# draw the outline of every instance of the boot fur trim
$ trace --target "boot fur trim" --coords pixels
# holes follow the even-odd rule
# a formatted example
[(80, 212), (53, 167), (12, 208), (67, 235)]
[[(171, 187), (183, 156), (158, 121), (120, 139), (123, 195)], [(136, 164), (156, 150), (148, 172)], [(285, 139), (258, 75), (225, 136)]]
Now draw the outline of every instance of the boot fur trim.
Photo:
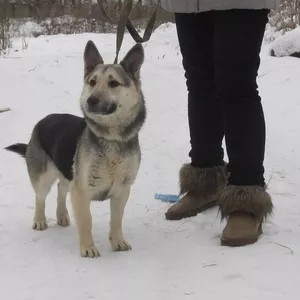
[(196, 195), (204, 196), (214, 194), (216, 194), (218, 188), (224, 186), (226, 181), (226, 174), (225, 170), (226, 166), (222, 166), (209, 168), (198, 168), (194, 167), (189, 164), (184, 164), (181, 168), (179, 172), (179, 176), (180, 194), (184, 194), (188, 192), (192, 193)]
[(222, 219), (226, 218), (228, 216), (232, 213), (237, 212), (243, 212), (252, 214), (256, 218), (263, 221), (273, 212), (273, 206), (272, 202), (271, 197), (267, 192), (265, 188), (257, 186), (238, 186), (230, 185), (225, 187), (219, 191), (217, 199)]

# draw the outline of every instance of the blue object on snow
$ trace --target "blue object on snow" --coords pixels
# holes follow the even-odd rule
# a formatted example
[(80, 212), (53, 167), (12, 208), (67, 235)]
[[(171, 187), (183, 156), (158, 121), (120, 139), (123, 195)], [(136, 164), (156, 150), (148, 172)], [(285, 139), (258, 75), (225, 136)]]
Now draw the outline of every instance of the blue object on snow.
[(155, 195), (155, 199), (161, 200), (167, 202), (175, 202), (179, 201), (180, 197), (178, 195), (170, 194), (164, 194), (156, 193)]

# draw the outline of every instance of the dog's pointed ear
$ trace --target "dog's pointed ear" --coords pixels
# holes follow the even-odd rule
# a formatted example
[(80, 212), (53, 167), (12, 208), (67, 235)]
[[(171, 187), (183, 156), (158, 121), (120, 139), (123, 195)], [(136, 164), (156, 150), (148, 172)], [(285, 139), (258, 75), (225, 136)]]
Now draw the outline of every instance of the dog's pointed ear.
[(140, 80), (140, 70), (142, 65), (144, 61), (144, 50), (142, 44), (138, 43), (134, 46), (133, 46), (120, 63), (120, 65), (122, 65), (126, 72), (127, 72), (133, 76), (136, 80)]
[(84, 74), (86, 75), (90, 73), (97, 65), (102, 64), (104, 63), (102, 58), (96, 46), (93, 41), (91, 41), (91, 40), (87, 42), (84, 52)]

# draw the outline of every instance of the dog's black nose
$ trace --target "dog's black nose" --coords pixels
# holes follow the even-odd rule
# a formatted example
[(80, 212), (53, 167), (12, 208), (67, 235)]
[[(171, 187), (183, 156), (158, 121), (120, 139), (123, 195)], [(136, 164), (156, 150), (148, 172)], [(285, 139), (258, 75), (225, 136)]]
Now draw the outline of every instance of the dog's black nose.
[(98, 98), (94, 96), (90, 96), (87, 100), (88, 105), (90, 106), (94, 106), (98, 104), (99, 102), (99, 98)]

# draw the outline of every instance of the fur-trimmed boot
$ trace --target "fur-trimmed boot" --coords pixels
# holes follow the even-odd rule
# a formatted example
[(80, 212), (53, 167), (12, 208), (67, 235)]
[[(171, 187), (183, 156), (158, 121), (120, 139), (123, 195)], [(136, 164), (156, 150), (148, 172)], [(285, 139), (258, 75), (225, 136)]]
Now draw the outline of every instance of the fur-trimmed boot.
[(238, 186), (230, 185), (223, 188), (218, 195), (218, 199), (217, 199), (222, 219), (227, 219), (227, 224), (223, 231), (221, 240), (221, 244), (225, 246), (243, 246), (255, 243), (262, 233), (262, 224), (271, 213), (272, 215), (273, 207), (272, 200), (265, 188), (257, 186)]
[(194, 167), (189, 164), (184, 164), (181, 168), (179, 173), (180, 195), (184, 195), (180, 200), (169, 208), (165, 215), (167, 220), (180, 220), (180, 219), (194, 216), (204, 211), (217, 205), (216, 193), (218, 189), (224, 187), (227, 179), (226, 172), (226, 165), (217, 167), (207, 168), (198, 168)]

